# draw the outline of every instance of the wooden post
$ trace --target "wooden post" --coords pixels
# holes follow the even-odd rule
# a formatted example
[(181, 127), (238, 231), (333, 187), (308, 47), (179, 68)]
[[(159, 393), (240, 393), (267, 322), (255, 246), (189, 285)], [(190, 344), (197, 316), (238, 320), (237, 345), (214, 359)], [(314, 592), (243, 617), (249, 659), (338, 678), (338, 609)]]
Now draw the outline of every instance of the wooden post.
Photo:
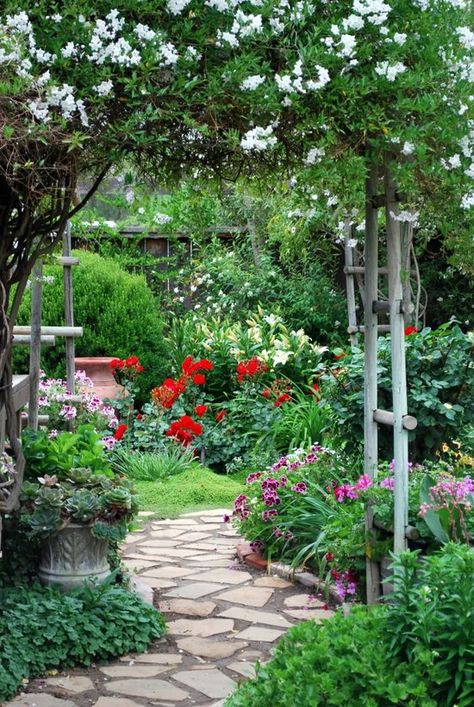
[(399, 210), (395, 192), (395, 185), (390, 170), (389, 159), (386, 155), (384, 175), (386, 202), (386, 224), (389, 273), (388, 277), (390, 310), (392, 373), (392, 384), (394, 427), (394, 552), (399, 553), (407, 548), (405, 533), (408, 522), (408, 431), (404, 428), (403, 419), (407, 414), (407, 389), (405, 355), (405, 338), (404, 334), (405, 320), (401, 304), (403, 300), (401, 230), (397, 217)]
[(39, 377), (41, 354), (41, 322), (43, 265), (42, 260), (38, 260), (33, 268), (32, 272), (31, 333), (29, 376), (28, 426), (34, 430), (38, 430), (38, 421)]
[[(72, 266), (65, 263), (63, 266), (65, 314), (65, 323), (66, 327), (74, 327), (73, 298)], [(70, 336), (66, 336), (65, 340), (66, 358), (66, 372), (67, 388), (70, 393), (75, 393), (75, 365), (74, 361), (75, 355), (75, 348), (74, 337)], [(70, 224), (68, 221), (63, 237), (63, 255), (67, 258), (71, 258), (71, 233)]]
[[(378, 461), (378, 431), (377, 424), (374, 419), (374, 412), (377, 408), (377, 365), (378, 317), (377, 313), (373, 311), (372, 302), (377, 300), (378, 284), (378, 219), (377, 210), (374, 204), (374, 198), (377, 193), (378, 181), (378, 169), (376, 157), (372, 156), (368, 166), (369, 171), (366, 179), (365, 236), (365, 280), (364, 303), (364, 366), (364, 472), (371, 480), (376, 476)], [(374, 604), (380, 596), (380, 579), (378, 565), (367, 555), (366, 566), (367, 604)], [(373, 532), (373, 510), (368, 506), (366, 513), (366, 531), (369, 542)]]
[[(353, 327), (357, 327), (356, 303), (355, 296), (354, 275), (347, 271), (346, 276), (347, 306), (348, 310), (348, 322), (349, 328)], [(353, 255), (353, 248), (351, 244), (352, 228), (350, 219), (348, 217), (345, 219), (344, 228), (345, 232), (344, 237), (344, 244), (345, 264), (346, 268), (350, 268), (354, 266)], [(354, 333), (350, 333), (351, 348), (357, 345), (357, 335)]]

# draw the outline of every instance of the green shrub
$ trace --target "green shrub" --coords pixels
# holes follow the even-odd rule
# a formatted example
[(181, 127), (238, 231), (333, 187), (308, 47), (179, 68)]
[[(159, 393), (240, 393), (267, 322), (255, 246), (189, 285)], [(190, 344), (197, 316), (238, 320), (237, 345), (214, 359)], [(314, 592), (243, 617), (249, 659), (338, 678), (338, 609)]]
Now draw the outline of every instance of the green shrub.
[(143, 652), (153, 640), (159, 638), (164, 632), (164, 623), (160, 614), (136, 595), (118, 586), (107, 583), (101, 586), (84, 589), (74, 593), (62, 593), (53, 589), (36, 586), (28, 589), (0, 588), (0, 701), (8, 699), (18, 690), (23, 680), (45, 674), (48, 670), (83, 665), (87, 666), (96, 661), (101, 661), (133, 651)]
[[(137, 355), (145, 369), (139, 377), (141, 399), (147, 398), (148, 391), (168, 373), (166, 362), (167, 350), (163, 338), (163, 323), (153, 293), (147, 285), (143, 276), (126, 273), (114, 259), (107, 259), (86, 251), (77, 251), (81, 264), (74, 269), (73, 278), (75, 323), (84, 329), (83, 337), (76, 339), (76, 356), (100, 356), (107, 355), (125, 358), (131, 355)], [(61, 325), (64, 321), (64, 298), (62, 267), (55, 265), (45, 265), (45, 276), (54, 278), (53, 282), (43, 286), (43, 325)], [(65, 369), (65, 340), (57, 338), (55, 347), (42, 350), (42, 365), (51, 376), (64, 377)], [(26, 291), (20, 310), (18, 324), (30, 324), (31, 290)], [(16, 347), (15, 352), (15, 371), (28, 370), (28, 351)]]
[(390, 604), (369, 609), (360, 607), (353, 609), (348, 617), (341, 613), (319, 625), (310, 620), (295, 627), (281, 640), (271, 661), (258, 670), (256, 679), (243, 684), (225, 703), (226, 707), (353, 707), (388, 707), (394, 705), (411, 707), (469, 707), (474, 701), (474, 619), (472, 609), (474, 596), (474, 553), (467, 546), (447, 545), (442, 551), (419, 562), (417, 553), (404, 553), (395, 565), (396, 572), (403, 576)]
[[(417, 429), (410, 433), (410, 454), (413, 461), (420, 461), (432, 457), (444, 444), (456, 439), (458, 434), (474, 420), (474, 408), (472, 401), (474, 394), (474, 368), (473, 363), (474, 339), (473, 334), (464, 334), (458, 326), (453, 324), (445, 324), (434, 331), (428, 328), (406, 337), (406, 355), (408, 390), (408, 412), (418, 419)], [(362, 350), (356, 349), (336, 363), (338, 372), (326, 375), (323, 385), (323, 393), (330, 401), (340, 422), (341, 439), (350, 448), (363, 442), (363, 428), (364, 355)], [(378, 407), (387, 410), (392, 408), (392, 391), (390, 361), (390, 337), (379, 337), (378, 387)], [(379, 432), (380, 445), (389, 459), (393, 449), (392, 432), (382, 428)]]

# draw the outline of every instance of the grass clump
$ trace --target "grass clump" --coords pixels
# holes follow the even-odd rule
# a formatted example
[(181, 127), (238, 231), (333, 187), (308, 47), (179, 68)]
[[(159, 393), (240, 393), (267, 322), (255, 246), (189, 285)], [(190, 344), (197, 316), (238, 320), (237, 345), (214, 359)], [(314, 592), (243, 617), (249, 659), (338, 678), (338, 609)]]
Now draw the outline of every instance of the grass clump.
[(76, 592), (62, 593), (54, 589), (37, 586), (26, 588), (0, 588), (0, 702), (9, 699), (19, 688), (24, 680), (43, 675), (49, 670), (104, 661), (133, 651), (143, 652), (153, 640), (158, 639), (164, 632), (164, 622), (160, 614), (152, 607), (144, 603), (139, 596), (117, 585), (112, 584), (112, 580), (100, 586), (88, 587)]
[(204, 467), (188, 469), (177, 476), (173, 476), (162, 482), (135, 481), (135, 489), (139, 496), (141, 509), (154, 511), (159, 517), (176, 517), (185, 512), (195, 510), (224, 507), (232, 507), (235, 497), (244, 491), (244, 479), (234, 475), (230, 477), (217, 474)]
[(111, 453), (111, 465), (117, 473), (123, 474), (134, 480), (153, 481), (164, 481), (170, 477), (192, 470), (197, 471), (202, 468), (200, 464), (195, 458), (192, 451), (184, 449), (177, 445), (170, 446), (157, 453), (133, 451), (125, 448), (118, 448)]

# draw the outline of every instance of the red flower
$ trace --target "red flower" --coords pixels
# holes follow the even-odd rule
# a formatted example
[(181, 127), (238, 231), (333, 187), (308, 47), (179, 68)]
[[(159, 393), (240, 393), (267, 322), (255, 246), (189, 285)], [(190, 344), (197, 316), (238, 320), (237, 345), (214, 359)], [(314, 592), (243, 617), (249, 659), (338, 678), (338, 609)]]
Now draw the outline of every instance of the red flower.
[(125, 361), (125, 365), (128, 367), (133, 367), (137, 365), (138, 364), (139, 366), (139, 360), (137, 356), (129, 356)]
[(202, 359), (194, 362), (193, 357), (190, 355), (184, 359), (182, 366), (182, 370), (184, 374), (188, 377), (192, 377), (196, 373), (201, 370), (209, 371), (213, 370), (213, 365), (211, 361), (207, 359)]
[(262, 392), (262, 396), (267, 399), (271, 396), (271, 391), (269, 388), (265, 388)]
[(139, 364), (135, 366), (135, 371), (138, 373), (140, 373), (144, 371), (144, 367), (141, 365)]
[(251, 359), (242, 361), (238, 363), (236, 368), (237, 374), (237, 378), (238, 382), (243, 382), (246, 377), (253, 377), (259, 373), (264, 372), (268, 369), (267, 365), (259, 360), (257, 356), (255, 356)]
[(124, 361), (120, 360), (122, 359), (115, 358), (110, 361), (109, 366), (111, 369), (122, 368), (123, 368), (124, 364)]
[(280, 407), (284, 402), (287, 402), (291, 400), (291, 396), (287, 393), (282, 393), (277, 399), (274, 403), (275, 408), (276, 407)]
[(220, 422), (225, 418), (227, 413), (226, 412), (225, 410), (221, 410), (217, 412), (215, 416), (215, 420), (218, 422)]
[(154, 403), (160, 405), (166, 409), (170, 409), (176, 400), (185, 388), (181, 380), (175, 381), (168, 377), (162, 384), (161, 386), (154, 388), (151, 392), (151, 396)]
[(203, 404), (199, 404), (195, 406), (194, 410), (195, 414), (199, 417), (203, 417), (207, 411), (209, 407)]
[(418, 333), (418, 329), (416, 327), (412, 326), (409, 326), (404, 329), (405, 336), (408, 336), (412, 334)]
[(346, 352), (344, 351), (340, 352), (342, 353), (334, 353), (334, 358), (337, 360), (339, 360), (346, 356)]
[(144, 416), (142, 413), (138, 413), (136, 416), (137, 421), (138, 420), (142, 420)]
[(197, 385), (204, 385), (206, 381), (206, 377), (202, 374), (200, 373), (198, 373), (193, 376), (193, 382)]
[(193, 441), (194, 436), (198, 436), (202, 434), (203, 428), (201, 424), (194, 421), (190, 416), (184, 415), (179, 420), (172, 422), (165, 434), (170, 437), (174, 437), (185, 446), (186, 446)]
[(120, 424), (117, 428), (114, 434), (114, 439), (118, 441), (122, 439), (124, 435), (128, 428), (126, 424)]
[(334, 559), (334, 555), (331, 553), (329, 552), (324, 555), (324, 559), (329, 563), (333, 561)]

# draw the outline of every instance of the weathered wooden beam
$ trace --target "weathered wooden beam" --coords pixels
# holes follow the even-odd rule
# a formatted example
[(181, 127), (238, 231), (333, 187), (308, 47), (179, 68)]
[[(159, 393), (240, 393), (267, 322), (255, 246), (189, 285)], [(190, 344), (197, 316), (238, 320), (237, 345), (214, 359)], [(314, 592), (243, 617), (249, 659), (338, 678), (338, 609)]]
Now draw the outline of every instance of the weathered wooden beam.
[[(72, 269), (69, 267), (64, 267), (64, 286), (65, 323), (71, 329), (73, 329), (74, 321), (73, 292), (73, 280)], [(73, 394), (75, 387), (75, 343), (72, 335), (66, 337), (65, 345), (66, 351), (66, 378), (68, 390)], [(63, 258), (70, 258), (72, 250), (71, 225), (69, 220), (63, 235)], [(69, 423), (72, 430), (73, 424), (72, 419)]]
[[(347, 330), (349, 334), (364, 333), (365, 331), (365, 326), (361, 325), (355, 326), (348, 326)], [(391, 326), (387, 324), (388, 325), (378, 325), (377, 328), (378, 333), (390, 333)]]
[(62, 255), (64, 256), (57, 256), (57, 262), (62, 265), (68, 267), (74, 266), (78, 266), (80, 264), (80, 260), (78, 257), (70, 256), (66, 256)]
[[(373, 311), (379, 313), (389, 313), (391, 310), (391, 305), (389, 301), (381, 300), (375, 300), (372, 305), (373, 307)], [(407, 313), (409, 314), (414, 311), (414, 306), (412, 302), (405, 302), (401, 300), (396, 303), (397, 314), (403, 314)], [(405, 309), (409, 310), (406, 312)]]
[[(386, 411), (378, 409), (376, 409), (373, 414), (373, 418), (375, 422), (389, 426), (393, 427), (395, 423), (394, 413), (390, 411)], [(407, 414), (402, 417), (402, 422), (404, 430), (412, 430), (416, 429), (418, 423), (416, 418), (413, 416)]]
[[(20, 345), (31, 346), (31, 335), (13, 335), (12, 345), (16, 346)], [(54, 336), (44, 335), (46, 336), (41, 336), (41, 346), (54, 346), (56, 342)]]
[(33, 268), (32, 277), (31, 319), (30, 336), (31, 341), (30, 350), (29, 375), (29, 382), (30, 388), (28, 406), (28, 426), (34, 430), (38, 430), (39, 388), (39, 375), (41, 359), (41, 325), (43, 274), (43, 263), (42, 259), (38, 259)]
[[(38, 415), (37, 420), (38, 418), (38, 425), (41, 426), (47, 426), (49, 422), (50, 418), (49, 415)], [(28, 425), (28, 413), (24, 412), (22, 413), (21, 414), (21, 422), (23, 427)]]
[[(420, 534), (417, 528), (408, 524), (405, 529), (405, 538), (412, 540), (419, 540)], [(393, 527), (385, 525), (379, 521), (374, 517), (374, 524), (377, 528), (387, 531), (385, 532), (393, 533)]]
[[(41, 335), (44, 336), (46, 335), (62, 337), (75, 337), (75, 338), (83, 336), (83, 327), (55, 326), (41, 326)], [(31, 326), (15, 326), (13, 329), (13, 335), (31, 335)]]
[[(345, 266), (342, 271), (347, 275), (365, 275), (365, 266)], [(388, 275), (388, 267), (378, 267), (378, 275)], [(416, 270), (410, 270), (410, 274), (415, 276), (417, 275)]]

